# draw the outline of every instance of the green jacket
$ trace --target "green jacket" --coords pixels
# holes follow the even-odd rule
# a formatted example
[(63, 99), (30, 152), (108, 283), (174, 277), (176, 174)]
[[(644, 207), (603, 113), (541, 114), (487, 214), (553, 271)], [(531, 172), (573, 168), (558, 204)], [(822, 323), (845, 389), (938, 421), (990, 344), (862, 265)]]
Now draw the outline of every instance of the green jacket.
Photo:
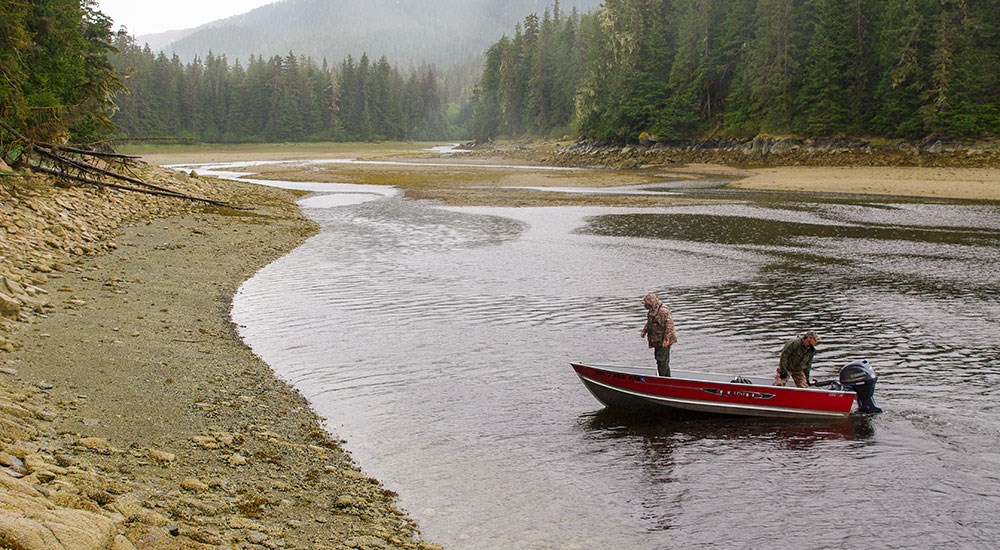
[(781, 353), (780, 360), (780, 366), (782, 370), (789, 372), (805, 372), (808, 379), (808, 377), (816, 347), (806, 345), (804, 336), (800, 336), (786, 343)]

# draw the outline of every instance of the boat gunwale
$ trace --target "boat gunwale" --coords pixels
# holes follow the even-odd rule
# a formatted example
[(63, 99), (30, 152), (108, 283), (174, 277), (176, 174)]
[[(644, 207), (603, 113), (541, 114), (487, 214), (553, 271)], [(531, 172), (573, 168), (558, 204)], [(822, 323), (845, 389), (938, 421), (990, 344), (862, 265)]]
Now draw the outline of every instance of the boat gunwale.
[[(698, 371), (674, 370), (671, 376), (667, 377), (660, 376), (654, 367), (615, 366), (571, 362), (572, 367), (583, 367), (622, 374), (648, 376), (662, 380), (680, 380), (692, 382), (704, 382), (716, 384), (730, 385), (742, 388), (751, 387), (764, 387), (778, 391), (806, 391), (855, 395), (853, 391), (811, 386), (807, 388), (803, 388), (795, 386), (776, 386), (765, 382), (743, 383), (720, 380), (715, 380), (709, 377), (730, 376), (717, 373), (710, 373)], [(752, 380), (764, 380), (764, 377), (756, 376), (732, 375), (746, 378)], [(631, 372), (633, 370), (653, 371), (649, 374), (642, 374)], [(707, 375), (707, 378), (696, 378), (689, 375)]]

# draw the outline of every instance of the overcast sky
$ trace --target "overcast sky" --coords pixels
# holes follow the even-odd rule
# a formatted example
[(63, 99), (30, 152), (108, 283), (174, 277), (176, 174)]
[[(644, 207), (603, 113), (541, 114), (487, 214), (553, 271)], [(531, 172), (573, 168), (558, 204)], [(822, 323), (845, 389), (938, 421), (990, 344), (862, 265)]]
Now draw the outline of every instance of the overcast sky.
[(275, 0), (98, 0), (99, 10), (113, 19), (115, 29), (125, 26), (131, 34), (136, 36), (172, 30), (192, 28), (211, 21), (248, 12), (254, 8), (278, 1)]

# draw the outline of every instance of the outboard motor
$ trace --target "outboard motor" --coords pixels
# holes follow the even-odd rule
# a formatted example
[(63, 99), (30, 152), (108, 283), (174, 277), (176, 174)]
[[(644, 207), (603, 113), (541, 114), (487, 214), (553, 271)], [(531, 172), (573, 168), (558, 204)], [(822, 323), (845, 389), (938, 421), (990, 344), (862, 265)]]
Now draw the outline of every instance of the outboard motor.
[(873, 367), (865, 360), (855, 360), (844, 366), (839, 372), (839, 383), (846, 389), (852, 389), (856, 394), (856, 398), (859, 404), (859, 412), (865, 414), (882, 413), (881, 409), (876, 406), (873, 396), (878, 377)]

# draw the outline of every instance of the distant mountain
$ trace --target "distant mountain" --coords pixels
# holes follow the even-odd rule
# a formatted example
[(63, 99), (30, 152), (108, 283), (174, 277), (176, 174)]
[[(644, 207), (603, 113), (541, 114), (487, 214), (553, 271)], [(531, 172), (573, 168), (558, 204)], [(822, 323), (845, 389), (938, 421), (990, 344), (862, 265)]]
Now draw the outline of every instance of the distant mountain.
[(143, 35), (137, 37), (137, 43), (148, 45), (152, 51), (160, 51), (165, 49), (169, 49), (170, 44), (189, 36), (197, 30), (192, 28), (190, 29), (174, 30), (151, 34)]
[[(197, 56), (204, 58), (209, 51), (245, 62), (252, 55), (284, 55), (291, 51), (320, 61), (324, 58), (335, 64), (350, 54), (358, 58), (364, 52), (373, 60), (385, 54), (393, 63), (404, 65), (427, 62), (442, 66), (450, 66), (478, 55), (504, 34), (512, 35), (515, 24), (534, 12), (541, 17), (545, 10), (553, 11), (553, 0), (284, 0), (255, 9), (247, 13), (210, 23), (189, 31), (178, 31), (182, 36), (164, 44), (160, 39), (163, 34), (139, 38), (139, 43), (148, 42), (153, 49), (177, 54), (185, 63)], [(601, 4), (601, 0), (563, 0), (558, 7), (565, 16), (575, 8), (583, 13)]]

